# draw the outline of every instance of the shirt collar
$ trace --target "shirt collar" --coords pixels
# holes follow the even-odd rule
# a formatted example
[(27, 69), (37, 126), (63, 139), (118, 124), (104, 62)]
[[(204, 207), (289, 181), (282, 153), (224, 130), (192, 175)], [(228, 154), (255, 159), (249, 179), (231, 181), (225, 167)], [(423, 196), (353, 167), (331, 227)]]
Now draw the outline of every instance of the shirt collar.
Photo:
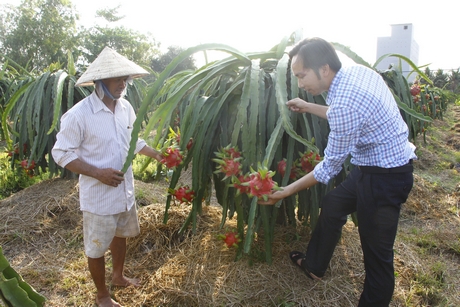
[[(105, 104), (98, 96), (95, 91), (94, 90), (90, 96), (90, 101), (92, 108), (94, 114), (100, 111), (106, 111), (111, 112)], [(120, 107), (124, 109), (126, 107), (121, 103), (121, 99), (118, 99), (115, 108), (115, 110)]]

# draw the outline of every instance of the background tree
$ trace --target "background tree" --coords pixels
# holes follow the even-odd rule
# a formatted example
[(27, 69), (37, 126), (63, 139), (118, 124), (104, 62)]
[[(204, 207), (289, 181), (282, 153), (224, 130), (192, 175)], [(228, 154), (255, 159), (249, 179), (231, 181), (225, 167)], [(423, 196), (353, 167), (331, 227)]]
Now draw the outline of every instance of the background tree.
[[(150, 64), (151, 69), (156, 72), (161, 73), (172, 61), (175, 58), (185, 50), (181, 47), (175, 46), (169, 46), (167, 52), (157, 57), (153, 58)], [(190, 69), (195, 70), (196, 68), (194, 58), (190, 56), (177, 65), (177, 66), (172, 72), (172, 76), (178, 72)]]
[(119, 21), (125, 17), (126, 16), (122, 16), (118, 15), (118, 11), (121, 6), (122, 5), (118, 5), (118, 6), (113, 8), (109, 8), (98, 10), (96, 12), (96, 17), (99, 17), (103, 18), (109, 22), (115, 22)]
[(451, 91), (456, 94), (459, 94), (460, 92), (460, 68), (455, 71), (453, 69), (448, 77), (448, 84), (447, 89)]
[(78, 15), (70, 0), (23, 0), (18, 7), (7, 5), (0, 15), (0, 54), (12, 60), (20, 66), (30, 71), (35, 70), (41, 72), (53, 63), (67, 64), (67, 51), (71, 50), (78, 66), (83, 70), (85, 65), (92, 62), (105, 46), (109, 46), (133, 61), (145, 67), (149, 67), (152, 58), (160, 54), (158, 44), (151, 34), (142, 34), (121, 26), (114, 26), (114, 24), (125, 17), (118, 14), (119, 7), (102, 9), (95, 12), (96, 16), (102, 19), (101, 25), (97, 25), (89, 27), (82, 26), (77, 30), (76, 23), (78, 19)]
[(433, 85), (439, 88), (444, 88), (445, 86), (448, 82), (448, 75), (444, 73), (445, 72), (441, 69), (438, 69), (435, 74), (433, 79), (430, 79), (433, 81)]
[[(433, 80), (434, 80), (435, 75), (434, 74), (430, 69), (429, 67), (426, 67), (424, 71), (424, 73), (427, 77), (428, 79)], [(421, 84), (427, 84), (428, 82), (426, 80), (422, 79), (420, 81)]]
[(103, 27), (95, 26), (82, 35), (82, 54), (86, 63), (91, 63), (106, 45), (121, 54), (122, 54), (139, 65), (146, 67), (148, 68), (152, 57), (160, 53), (158, 47), (153, 37), (148, 36), (123, 27), (117, 27), (113, 28), (109, 27)]
[(97, 25), (84, 30), (80, 30), (81, 47), (80, 48), (81, 53), (79, 60), (85, 64), (91, 63), (103, 49), (107, 46), (112, 48), (129, 59), (142, 66), (149, 67), (152, 58), (160, 54), (159, 45), (151, 34), (142, 34), (122, 26), (114, 26), (115, 23), (124, 18), (124, 16), (117, 15), (119, 6), (114, 8), (108, 8), (96, 11), (96, 17), (101, 18), (104, 25)]
[(64, 0), (23, 0), (19, 6), (7, 6), (5, 11), (2, 12), (2, 26), (3, 30), (1, 36), (0, 53), (14, 61), (22, 67), (28, 67), (34, 70), (41, 71), (52, 63), (61, 62), (65, 62), (67, 58), (67, 50), (72, 50), (79, 42), (75, 40), (76, 32), (76, 21), (78, 17), (75, 10), (70, 1)]

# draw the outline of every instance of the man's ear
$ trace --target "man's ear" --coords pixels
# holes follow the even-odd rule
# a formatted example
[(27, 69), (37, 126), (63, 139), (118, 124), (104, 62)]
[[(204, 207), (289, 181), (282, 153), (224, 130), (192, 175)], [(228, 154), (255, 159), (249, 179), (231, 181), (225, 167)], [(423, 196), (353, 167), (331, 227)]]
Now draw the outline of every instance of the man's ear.
[(331, 72), (331, 70), (328, 64), (324, 64), (326, 65), (321, 66), (319, 70), (320, 70), (320, 73), (322, 77), (327, 77)]

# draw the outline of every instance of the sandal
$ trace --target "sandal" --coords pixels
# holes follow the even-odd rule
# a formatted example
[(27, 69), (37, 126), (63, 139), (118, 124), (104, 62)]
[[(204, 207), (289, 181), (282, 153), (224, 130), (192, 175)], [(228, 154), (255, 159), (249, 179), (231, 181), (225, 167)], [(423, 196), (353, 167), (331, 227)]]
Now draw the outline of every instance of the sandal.
[[(301, 252), (297, 251), (294, 251), (290, 252), (289, 256), (292, 262), (304, 272), (307, 276), (308, 277), (313, 280), (321, 280), (321, 278), (317, 276), (310, 272), (304, 267), (303, 262), (305, 259), (306, 255)], [(301, 259), (301, 263), (299, 266), (298, 261), (300, 259)]]

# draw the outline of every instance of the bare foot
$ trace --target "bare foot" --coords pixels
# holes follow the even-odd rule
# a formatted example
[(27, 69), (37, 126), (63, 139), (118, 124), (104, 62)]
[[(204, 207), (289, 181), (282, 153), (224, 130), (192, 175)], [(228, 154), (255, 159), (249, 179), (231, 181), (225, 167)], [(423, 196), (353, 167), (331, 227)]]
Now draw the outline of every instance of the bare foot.
[(113, 286), (124, 287), (134, 286), (135, 287), (140, 287), (140, 280), (138, 279), (132, 278), (128, 278), (123, 276), (119, 279), (112, 279), (112, 284)]
[(122, 305), (121, 305), (109, 297), (106, 297), (102, 298), (96, 298), (96, 303), (98, 307), (122, 307)]

